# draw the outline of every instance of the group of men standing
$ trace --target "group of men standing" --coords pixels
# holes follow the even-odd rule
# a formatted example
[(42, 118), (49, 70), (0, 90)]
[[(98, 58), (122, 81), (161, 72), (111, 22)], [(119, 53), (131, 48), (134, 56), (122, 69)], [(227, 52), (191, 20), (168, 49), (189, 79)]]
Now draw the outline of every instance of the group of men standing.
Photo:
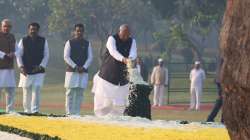
[[(39, 35), (40, 24), (34, 22), (28, 25), (28, 35), (22, 38), (17, 45), (14, 35), (10, 33), (11, 28), (12, 26), (10, 20), (5, 19), (1, 22), (0, 41), (0, 94), (5, 88), (6, 94), (6, 112), (12, 112), (14, 108), (14, 103), (16, 83), (15, 79), (14, 60), (16, 56), (18, 68), (20, 69), (20, 80), (18, 86), (23, 88), (23, 104), (24, 112), (31, 113), (38, 113), (40, 104), (40, 92), (44, 82), (45, 72), (49, 57), (49, 50), (47, 40)], [(137, 68), (140, 74), (145, 73), (140, 65), (141, 61), (137, 56), (137, 49), (135, 39), (131, 37), (129, 25), (125, 24), (120, 26), (118, 33), (108, 37), (105, 54), (104, 55), (100, 69), (93, 78), (93, 86), (92, 91), (94, 94), (94, 112), (96, 116), (111, 115), (122, 115), (127, 103), (127, 98), (129, 91), (129, 87), (126, 69), (126, 65), (130, 59), (134, 60), (137, 58)], [(74, 27), (74, 36), (66, 42), (64, 49), (64, 60), (66, 64), (66, 71), (64, 88), (66, 88), (66, 100), (65, 106), (67, 115), (80, 115), (80, 109), (83, 98), (83, 93), (88, 84), (88, 69), (93, 59), (91, 43), (84, 38), (84, 24), (76, 24)], [(154, 67), (150, 78), (151, 82), (154, 86), (153, 106), (162, 106), (164, 103), (164, 98), (165, 88), (168, 84), (168, 70), (164, 67), (163, 59), (159, 58), (158, 61), (158, 65)], [(199, 110), (200, 106), (200, 97), (202, 93), (202, 88), (205, 77), (204, 70), (200, 68), (200, 63), (195, 61), (195, 66), (190, 73), (191, 87), (191, 98), (190, 109), (194, 109)]]
[[(16, 84), (15, 80), (14, 59), (16, 56), (18, 68), (20, 69), (20, 80), (18, 86), (23, 88), (23, 104), (24, 112), (31, 113), (39, 113), (40, 95), (41, 88), (43, 85), (45, 75), (45, 71), (49, 57), (49, 49), (47, 40), (39, 35), (40, 24), (34, 22), (28, 25), (28, 35), (21, 39), (17, 45), (14, 35), (10, 33), (12, 25), (9, 19), (5, 19), (1, 22), (0, 43), (0, 93), (4, 88), (6, 91), (6, 112), (12, 112), (14, 108), (14, 101)], [(118, 33), (109, 37), (106, 46), (106, 52), (100, 69), (94, 78), (93, 92), (95, 93), (94, 102), (94, 111), (97, 116), (109, 114), (116, 115), (122, 115), (126, 104), (126, 98), (129, 92), (127, 76), (126, 75), (126, 65), (129, 59), (135, 60), (137, 56), (136, 40), (131, 37), (129, 26), (125, 24), (120, 26)], [(64, 49), (64, 60), (66, 64), (66, 71), (64, 88), (66, 88), (66, 102), (65, 100), (66, 115), (80, 115), (80, 109), (83, 98), (83, 93), (87, 86), (88, 82), (88, 69), (93, 59), (91, 43), (84, 38), (84, 28), (83, 24), (76, 24), (74, 27), (74, 36), (66, 42)]]
[(38, 33), (40, 26), (36, 23), (32, 23), (28, 25), (28, 35), (22, 38), (17, 45), (14, 35), (10, 33), (12, 27), (11, 20), (5, 19), (1, 22), (0, 41), (0, 77), (1, 75), (0, 82), (0, 92), (2, 92), (4, 88), (6, 92), (6, 112), (13, 112), (14, 106), (15, 90), (16, 86), (14, 64), (14, 59), (16, 56), (18, 67), (20, 70), (20, 80), (18, 86), (23, 88), (23, 104), (24, 112), (31, 113), (35, 113), (39, 112), (39, 103), (40, 99), (39, 99), (41, 88), (43, 84), (45, 73), (45, 69), (48, 62), (49, 55), (48, 44), (45, 38), (38, 35)]
[[(5, 88), (6, 94), (6, 112), (10, 113), (14, 111), (14, 102), (16, 85), (15, 76), (14, 63), (14, 59), (16, 58), (18, 67), (20, 70), (20, 79), (18, 87), (22, 87), (23, 91), (23, 104), (24, 112), (29, 113), (39, 113), (40, 108), (40, 92), (43, 85), (45, 74), (45, 70), (48, 62), (49, 56), (49, 51), (48, 44), (47, 40), (39, 35), (40, 24), (33, 22), (28, 25), (28, 35), (20, 39), (19, 43), (17, 45), (14, 35), (10, 33), (12, 25), (10, 19), (5, 19), (1, 22), (0, 41), (0, 94)], [(65, 80), (66, 96), (66, 115), (80, 115), (80, 108), (83, 97), (84, 90), (87, 86), (88, 80), (88, 68), (92, 60), (92, 53), (91, 44), (83, 38), (84, 28), (83, 24), (76, 24), (74, 28), (74, 37), (66, 42), (64, 52), (64, 59), (67, 65), (66, 72)]]

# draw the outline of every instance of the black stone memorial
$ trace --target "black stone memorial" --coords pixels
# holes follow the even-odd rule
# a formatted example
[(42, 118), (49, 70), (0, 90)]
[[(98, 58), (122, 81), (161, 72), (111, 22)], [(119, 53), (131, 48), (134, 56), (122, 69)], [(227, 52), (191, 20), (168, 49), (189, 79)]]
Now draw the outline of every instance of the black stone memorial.
[(151, 85), (138, 84), (130, 83), (128, 99), (129, 103), (127, 107), (125, 108), (124, 115), (126, 115), (134, 117), (141, 117), (151, 119), (151, 106), (149, 98), (150, 93), (153, 88)]

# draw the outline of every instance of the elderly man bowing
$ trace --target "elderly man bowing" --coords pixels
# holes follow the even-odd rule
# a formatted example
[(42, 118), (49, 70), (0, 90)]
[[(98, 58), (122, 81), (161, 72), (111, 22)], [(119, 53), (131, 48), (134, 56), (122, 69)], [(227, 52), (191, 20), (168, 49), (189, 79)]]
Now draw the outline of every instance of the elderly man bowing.
[(0, 41), (0, 95), (3, 89), (5, 89), (6, 93), (6, 112), (8, 112), (8, 113), (13, 111), (14, 102), (15, 90), (16, 85), (15, 80), (14, 62), (15, 44), (15, 39), (14, 35), (10, 33), (11, 27), (11, 23), (9, 19), (5, 19), (1, 22)]
[(74, 28), (74, 38), (67, 41), (65, 45), (64, 52), (64, 59), (67, 65), (65, 80), (66, 96), (66, 114), (69, 115), (80, 115), (80, 109), (83, 97), (83, 93), (87, 86), (88, 82), (88, 68), (90, 65), (92, 61), (92, 50), (90, 42), (86, 40), (83, 36), (84, 30), (84, 25), (82, 24), (76, 24)]
[(38, 23), (34, 22), (28, 25), (28, 35), (22, 38), (19, 43), (18, 45), (17, 64), (21, 71), (20, 76), (19, 87), (23, 87), (23, 102), (24, 112), (29, 113), (38, 113), (40, 108), (40, 94), (41, 88), (43, 85), (43, 83), (45, 75), (45, 69), (47, 65), (49, 57), (49, 50), (47, 41), (43, 36), (42, 38), (39, 34), (40, 25)]
[(118, 33), (114, 35), (109, 37), (106, 46), (106, 50), (101, 67), (98, 73), (94, 78), (94, 83), (92, 91), (95, 94), (94, 99), (94, 109), (95, 115), (100, 116), (109, 115), (107, 114), (119, 116), (123, 114), (127, 102), (127, 98), (129, 91), (129, 87), (127, 77), (126, 65), (129, 59), (133, 59), (132, 60), (136, 59), (137, 55), (136, 41), (130, 35), (130, 30), (128, 25), (125, 24), (120, 26)]

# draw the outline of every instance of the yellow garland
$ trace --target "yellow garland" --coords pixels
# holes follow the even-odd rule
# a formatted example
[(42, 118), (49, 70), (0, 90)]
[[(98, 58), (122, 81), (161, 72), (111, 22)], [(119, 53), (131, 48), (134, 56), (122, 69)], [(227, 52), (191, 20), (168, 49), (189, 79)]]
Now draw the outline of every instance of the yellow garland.
[(129, 127), (107, 124), (91, 123), (78, 121), (74, 120), (52, 119), (44, 117), (26, 117), (20, 116), (22, 117), (12, 116), (0, 116), (0, 124), (12, 126), (18, 128), (37, 133), (43, 134), (47, 134), (51, 136), (58, 136), (66, 140), (84, 140), (82, 139), (90, 140), (151, 140), (155, 139), (164, 140), (230, 140), (226, 129), (220, 128), (214, 128), (198, 129), (195, 131), (186, 131), (170, 129), (152, 128), (147, 128)]

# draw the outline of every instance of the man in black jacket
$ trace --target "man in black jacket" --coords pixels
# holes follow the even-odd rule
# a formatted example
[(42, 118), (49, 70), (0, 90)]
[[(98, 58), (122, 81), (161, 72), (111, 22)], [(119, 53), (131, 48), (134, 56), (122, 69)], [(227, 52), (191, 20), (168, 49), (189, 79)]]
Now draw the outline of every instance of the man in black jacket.
[(135, 60), (137, 56), (137, 52), (135, 39), (132, 38), (130, 34), (130, 30), (128, 25), (125, 24), (120, 26), (118, 33), (114, 35), (109, 37), (106, 46), (106, 50), (101, 67), (98, 74), (95, 75), (94, 79), (94, 83), (92, 91), (95, 95), (94, 100), (94, 111), (97, 116), (101, 116), (109, 114), (112, 115), (119, 115), (117, 116), (123, 115), (124, 110), (127, 102), (127, 98), (129, 91), (129, 87), (127, 75), (127, 70), (126, 65), (129, 59)]
[(43, 37), (39, 36), (39, 32), (40, 26), (39, 24), (34, 22), (35, 23), (30, 23), (28, 26), (28, 35), (22, 38), (19, 43), (18, 46), (17, 60), (18, 68), (19, 66), (21, 72), (20, 75), (19, 87), (23, 87), (23, 102), (24, 112), (31, 113), (37, 113), (39, 112), (40, 96), (41, 87), (42, 87), (45, 75), (45, 69), (47, 65), (49, 56), (49, 52), (47, 40)]

